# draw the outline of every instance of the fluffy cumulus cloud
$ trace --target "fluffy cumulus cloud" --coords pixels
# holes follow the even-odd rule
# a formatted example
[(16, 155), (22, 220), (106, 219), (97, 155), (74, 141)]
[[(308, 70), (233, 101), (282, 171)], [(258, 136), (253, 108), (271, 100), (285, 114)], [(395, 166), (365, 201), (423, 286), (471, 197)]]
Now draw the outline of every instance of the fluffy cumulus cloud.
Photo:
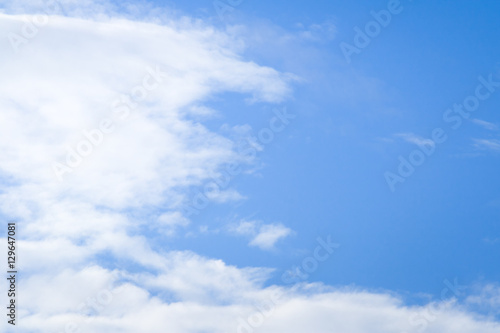
[[(280, 103), (289, 96), (291, 75), (245, 60), (241, 53), (241, 44), (229, 35), (202, 23), (147, 7), (124, 5), (119, 9), (106, 2), (1, 1), (0, 29), (7, 37), (0, 40), (0, 139), (1, 215), (19, 221), (22, 278), (18, 332), (252, 332), (258, 330), (262, 332), (420, 332), (425, 322), (410, 326), (408, 317), (424, 308), (406, 306), (395, 296), (356, 290), (334, 290), (320, 285), (270, 286), (264, 284), (273, 272), (269, 268), (231, 266), (218, 259), (204, 257), (188, 251), (173, 251), (149, 244), (143, 230), (146, 225), (165, 238), (191, 223), (180, 209), (190, 187), (200, 185), (219, 171), (222, 165), (248, 161), (239, 155), (232, 140), (207, 128), (202, 121), (218, 112), (202, 105), (211, 96), (229, 91), (243, 94), (252, 102)], [(434, 308), (434, 320), (425, 323), (428, 332), (499, 332), (500, 326), (491, 319), (476, 316), (456, 303)], [(268, 249), (292, 231), (282, 225), (248, 225), (246, 232), (254, 232), (249, 244)], [(243, 198), (233, 188), (211, 200), (221, 202)], [(2, 331), (9, 329), (2, 320)], [(49, 16), (31, 15), (46, 12)]]

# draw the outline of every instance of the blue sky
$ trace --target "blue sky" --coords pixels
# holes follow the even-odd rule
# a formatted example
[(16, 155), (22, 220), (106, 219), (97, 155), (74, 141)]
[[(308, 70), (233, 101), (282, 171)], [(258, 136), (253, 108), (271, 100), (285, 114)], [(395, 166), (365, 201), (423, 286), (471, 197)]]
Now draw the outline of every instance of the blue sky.
[[(250, 198), (242, 204), (212, 207), (195, 219), (200, 222), (207, 218), (222, 219), (256, 214), (257, 218), (284, 222), (298, 233), (283, 244), (289, 251), (277, 251), (271, 255), (241, 246), (244, 256), (231, 250), (236, 244), (220, 240), (213, 248), (213, 237), (200, 238), (195, 247), (234, 263), (255, 261), (284, 270), (294, 262), (294, 248), (310, 249), (316, 234), (331, 234), (342, 246), (341, 252), (313, 275), (313, 280), (338, 285), (353, 283), (364, 287), (440, 294), (443, 279), (458, 277), (463, 284), (471, 284), (478, 280), (499, 281), (500, 273), (496, 265), (499, 246), (497, 152), (475, 149), (473, 139), (484, 138), (493, 141), (499, 134), (468, 121), (456, 131), (448, 128), (449, 138), (405, 183), (397, 185), (397, 191), (391, 194), (383, 176), (384, 172), (396, 170), (399, 155), (408, 156), (415, 146), (396, 137), (396, 133), (411, 133), (429, 139), (433, 128), (446, 126), (441, 117), (446, 109), (470, 95), (478, 83), (477, 77), (494, 73), (499, 63), (497, 5), (489, 3), (451, 2), (445, 3), (401, 2), (403, 10), (359, 55), (353, 55), (351, 64), (344, 63), (338, 41), (352, 43), (354, 26), (362, 27), (372, 19), (369, 13), (387, 8), (387, 3), (362, 1), (354, 3), (324, 2), (309, 4), (298, 2), (251, 3), (247, 1), (239, 5), (230, 22), (256, 24), (260, 20), (291, 30), (297, 29), (297, 23), (332, 22), (337, 30), (335, 39), (311, 45), (303, 43), (303, 53), (314, 54), (313, 62), (282, 49), (282, 58), (270, 62), (278, 68), (292, 73), (297, 66), (308, 83), (296, 84), (293, 101), (286, 103), (287, 107), (299, 116), (287, 132), (261, 154), (264, 166), (261, 178), (239, 177), (235, 181), (239, 190)], [(249, 108), (231, 103), (229, 108), (246, 109), (241, 112), (229, 114), (221, 121), (249, 120), (256, 129), (264, 125), (267, 113), (257, 106)], [(338, 76), (351, 74), (376, 81), (373, 88), (355, 86), (350, 97), (339, 96), (336, 87), (344, 85)], [(478, 109), (473, 118), (498, 124), (499, 97), (495, 94)], [(180, 7), (187, 12), (207, 6), (207, 12), (213, 9), (205, 3), (194, 1)], [(266, 50), (252, 50), (252, 58), (267, 64)], [(186, 248), (192, 247), (191, 239), (178, 241)]]
[[(250, 325), (255, 331), (326, 332), (348, 328), (353, 332), (407, 332), (470, 331), (493, 332), (499, 327), (500, 271), (500, 180), (497, 169), (500, 156), (500, 19), (500, 5), (490, 1), (315, 1), (234, 1), (221, 16), (211, 1), (162, 1), (117, 3), (91, 0), (82, 5), (62, 0), (50, 14), (41, 1), (0, 2), (0, 31), (5, 31), (0, 59), (3, 63), (1, 147), (7, 157), (0, 163), (1, 217), (18, 221), (26, 259), (20, 263), (29, 303), (20, 308), (21, 332), (60, 332), (71, 322), (84, 332), (107, 331), (243, 332), (242, 325)], [(287, 296), (263, 325), (253, 325), (247, 316), (276, 289)], [(86, 299), (107, 291), (115, 298), (92, 313), (94, 321), (77, 309)], [(314, 257), (318, 265), (299, 283), (287, 283), (281, 276)], [(24, 17), (39, 27), (32, 37), (24, 35), (22, 14), (48, 13), (48, 23), (40, 25), (34, 16)], [(339, 246), (325, 261), (317, 262), (318, 244), (329, 237)], [(91, 152), (71, 166), (71, 154), (92, 139)], [(237, 168), (227, 185), (216, 185), (216, 193), (205, 189), (226, 174), (229, 166)], [(133, 304), (141, 304), (150, 327), (134, 323)], [(50, 290), (60, 304), (47, 307), (42, 290)], [(461, 292), (442, 297), (450, 283), (461, 285)], [(197, 198), (208, 202), (194, 214), (187, 214)], [(369, 45), (357, 46), (359, 28), (368, 35)], [(391, 15), (386, 26), (376, 25), (374, 15)], [(409, 175), (401, 174), (401, 160), (415, 165)], [(106, 134), (101, 123), (112, 118), (114, 129)], [(420, 314), (438, 304), (432, 320)], [(75, 281), (80, 281), (83, 290), (67, 292)], [(358, 50), (346, 57), (343, 47), (347, 44)], [(472, 103), (460, 115), (454, 105)], [(88, 138), (95, 127), (105, 134)], [(132, 107), (124, 101), (129, 97), (138, 103)], [(197, 323), (188, 323), (184, 318), (198, 318)], [(12, 35), (23, 41), (13, 45)], [(145, 98), (130, 97), (141, 91)], [(365, 32), (370, 25), (380, 30)]]

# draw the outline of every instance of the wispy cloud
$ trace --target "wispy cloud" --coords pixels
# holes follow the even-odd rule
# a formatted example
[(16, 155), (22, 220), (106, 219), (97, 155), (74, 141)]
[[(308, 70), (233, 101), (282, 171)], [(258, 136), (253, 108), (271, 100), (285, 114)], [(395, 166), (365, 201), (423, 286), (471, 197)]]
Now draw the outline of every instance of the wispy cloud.
[(306, 27), (302, 24), (297, 24), (297, 28), (301, 29), (299, 36), (303, 39), (317, 42), (324, 41), (330, 41), (336, 38), (337, 33), (337, 29), (334, 23), (330, 21), (326, 21), (320, 24), (312, 24)]
[(426, 145), (430, 145), (434, 146), (435, 144), (431, 139), (427, 139), (410, 132), (406, 132), (408, 133), (400, 133), (394, 134), (394, 136), (400, 138), (409, 143), (411, 143), (420, 146)]
[(483, 239), (483, 243), (484, 242), (487, 244), (493, 245), (499, 243), (500, 243), (500, 237), (496, 238), (493, 238), (487, 237)]
[(160, 215), (157, 220), (158, 230), (166, 235), (172, 235), (176, 232), (178, 228), (185, 227), (189, 225), (190, 221), (179, 212), (171, 211), (172, 212), (167, 212)]
[(472, 119), (471, 121), (475, 124), (480, 126), (486, 129), (491, 131), (495, 131), (498, 130), (498, 126), (496, 124), (482, 120), (478, 119)]
[(475, 148), (479, 150), (485, 150), (489, 151), (500, 152), (500, 140), (492, 139), (473, 139), (474, 145)]

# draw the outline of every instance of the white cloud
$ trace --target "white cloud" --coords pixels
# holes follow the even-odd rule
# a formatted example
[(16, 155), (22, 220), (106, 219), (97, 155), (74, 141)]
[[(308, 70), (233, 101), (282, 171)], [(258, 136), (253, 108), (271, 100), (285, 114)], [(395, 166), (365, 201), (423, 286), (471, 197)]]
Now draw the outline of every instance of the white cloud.
[[(295, 332), (325, 332), (347, 331), (355, 333), (382, 332), (394, 333), (409, 332), (454, 332), (463, 333), (474, 332), (491, 333), (498, 332), (500, 325), (491, 320), (468, 312), (465, 307), (453, 301), (447, 300), (419, 306), (407, 306), (397, 296), (347, 288), (339, 290), (311, 284), (301, 285), (294, 288), (263, 287), (253, 281), (254, 273), (241, 271), (218, 262), (180, 255), (171, 272), (156, 279), (139, 276), (146, 288), (129, 283), (116, 287), (116, 274), (93, 267), (80, 272), (65, 271), (50, 279), (43, 277), (38, 283), (31, 279), (26, 285), (26, 295), (29, 295), (30, 312), (26, 312), (19, 332), (60, 332), (69, 324), (77, 325), (83, 332), (100, 332), (104, 330), (120, 332), (163, 332), (167, 330), (174, 333), (195, 332)], [(177, 301), (164, 302), (165, 295), (150, 293), (153, 286), (181, 291)], [(44, 302), (45, 295), (51, 295), (53, 299), (64, 300), (47, 306)], [(74, 283), (81, 283), (81, 288), (74, 289)], [(36, 290), (41, 286), (45, 287), (43, 293)], [(212, 299), (212, 295), (225, 297)], [(30, 299), (36, 294), (39, 299)]]
[[(1, 148), (4, 154), (0, 167), (4, 175), (15, 181), (32, 185), (12, 186), (4, 198), (24, 197), (11, 208), (5, 207), (11, 212), (24, 201), (40, 202), (40, 187), (48, 201), (54, 201), (59, 196), (96, 205), (118, 209), (148, 205), (176, 206), (182, 199), (183, 193), (176, 193), (176, 188), (199, 184), (217, 171), (222, 164), (238, 159), (230, 140), (208, 130), (202, 124), (189, 120), (190, 112), (199, 113), (199, 108), (191, 108), (209, 95), (229, 90), (250, 94), (264, 101), (280, 101), (289, 91), (286, 77), (271, 69), (239, 60), (237, 55), (233, 54), (227, 36), (208, 27), (185, 26), (184, 31), (171, 26), (120, 20), (94, 22), (54, 16), (40, 34), (26, 45), (27, 49), (16, 55), (11, 51), (7, 40), (3, 39), (2, 49), (10, 51), (2, 53), (2, 95), (10, 98), (2, 101), (1, 127), (2, 133)], [(64, 183), (58, 183), (52, 168), (52, 162), (65, 163), (68, 147), (76, 149), (77, 144), (86, 139), (81, 131), (95, 129), (104, 117), (109, 117), (115, 121), (115, 132), (106, 135), (102, 143), (70, 174), (64, 174)], [(125, 94), (142, 81), (148, 67), (159, 67), (167, 76), (160, 86), (149, 94), (147, 100), (138, 106), (128, 119), (121, 121), (113, 112), (112, 104), (121, 94)], [(20, 17), (1, 15), (2, 31), (17, 31), (23, 22)], [(212, 198), (222, 202), (242, 198), (233, 189)]]
[(427, 139), (414, 134), (415, 133), (400, 133), (393, 135), (400, 138), (409, 143), (410, 143), (414, 144), (418, 146), (429, 145), (434, 146), (435, 144), (431, 139)]
[[(178, 210), (190, 187), (202, 184), (228, 163), (244, 161), (237, 153), (232, 140), (207, 129), (199, 120), (216, 114), (202, 105), (208, 97), (228, 91), (250, 95), (254, 102), (281, 102), (290, 92), (288, 75), (242, 60), (228, 35), (187, 19), (148, 23), (85, 13), (91, 19), (51, 16), (49, 22), (15, 52), (6, 38), (1, 40), (0, 68), (3, 74), (0, 80), (0, 143), (3, 156), (0, 162), (0, 175), (3, 185), (0, 206), (2, 213), (18, 221), (23, 251), (21, 266), (31, 282), (25, 291), (30, 300), (23, 304), (23, 324), (30, 332), (60, 330), (55, 324), (74, 317), (72, 304), (79, 305), (84, 294), (91, 297), (94, 292), (80, 283), (76, 294), (55, 292), (66, 283), (72, 285), (90, 264), (95, 265), (97, 274), (106, 275), (106, 266), (120, 266), (126, 276), (128, 266), (156, 273), (150, 279), (155, 282), (173, 263), (157, 245), (154, 249), (140, 231), (143, 226), (160, 232), (159, 237), (167, 236), (190, 223)], [(78, 144), (88, 139), (83, 131), (95, 130), (106, 117), (114, 121), (114, 132), (105, 135), (89, 155), (60, 182), (52, 170), (53, 162), (65, 163), (69, 147), (75, 151)], [(148, 92), (146, 99), (132, 109), (127, 119), (121, 119), (112, 103), (142, 85), (151, 69), (162, 73), (158, 87)], [(0, 30), (20, 34), (25, 21), (34, 18), (0, 14)], [(44, 313), (43, 305), (36, 306), (52, 289), (53, 301), (65, 297), (56, 308)], [(211, 199), (221, 202), (243, 198), (234, 189), (227, 189)], [(184, 288), (179, 283), (175, 293), (196, 295), (195, 283), (186, 280)], [(127, 288), (140, 299), (147, 299), (149, 292), (139, 287), (138, 281)], [(206, 282), (199, 290), (208, 289), (212, 282)], [(169, 281), (183, 281), (176, 277), (170, 276)], [(220, 286), (213, 292), (222, 295)], [(234, 268), (235, 275), (245, 272)], [(65, 0), (64, 5), (76, 6)]]
[(258, 247), (264, 250), (271, 250), (278, 241), (291, 235), (293, 231), (281, 224), (264, 224), (260, 221), (249, 221), (241, 220), (238, 224), (229, 226), (228, 229), (231, 232), (236, 234), (251, 237), (249, 245)]
[(273, 248), (276, 242), (288, 236), (292, 233), (292, 230), (286, 227), (281, 224), (272, 224), (268, 225), (262, 225), (259, 230), (259, 233), (251, 240), (250, 245), (259, 247), (259, 248), (268, 250)]

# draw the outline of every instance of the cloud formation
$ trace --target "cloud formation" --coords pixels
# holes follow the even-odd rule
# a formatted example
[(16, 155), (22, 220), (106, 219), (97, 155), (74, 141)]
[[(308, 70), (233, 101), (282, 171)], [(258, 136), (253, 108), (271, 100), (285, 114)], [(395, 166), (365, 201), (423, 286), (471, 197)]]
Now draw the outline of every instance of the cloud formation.
[[(60, 1), (65, 17), (56, 11), (28, 37), (22, 34), (27, 21), (37, 25), (37, 17), (13, 15), (37, 10), (44, 2), (12, 1), (0, 16), (0, 30), (15, 33), (26, 39), (15, 49), (9, 39), (1, 39), (0, 68), (0, 148), (4, 154), (0, 162), (0, 178), (4, 187), (0, 197), (0, 213), (18, 221), (21, 239), (23, 280), (19, 332), (198, 332), (277, 332), (418, 332), (424, 324), (407, 321), (423, 307), (405, 305), (397, 296), (354, 289), (336, 289), (316, 284), (303, 284), (292, 287), (265, 286), (273, 270), (259, 267), (238, 267), (188, 251), (174, 251), (165, 246), (151, 245), (144, 231), (146, 226), (166, 237), (191, 223), (179, 210), (191, 187), (201, 184), (227, 163), (245, 161), (236, 151), (231, 139), (209, 129), (201, 121), (217, 112), (202, 105), (211, 97), (226, 92), (242, 93), (253, 102), (280, 103), (291, 94), (290, 75), (244, 60), (239, 45), (230, 35), (190, 19), (168, 17), (152, 21), (145, 8), (136, 6), (118, 14), (114, 5), (106, 2), (76, 1)], [(456, 304), (437, 309), (436, 319), (425, 327), (428, 332), (498, 332), (500, 326), (491, 319), (479, 317)], [(292, 234), (285, 225), (245, 222), (236, 227), (238, 233), (251, 236), (250, 245), (270, 250), (278, 240)], [(54, 162), (65, 165), (72, 170), (63, 174), (62, 181), (53, 168)], [(229, 190), (218, 201), (240, 198), (236, 192)], [(134, 13), (146, 19), (131, 19)]]

